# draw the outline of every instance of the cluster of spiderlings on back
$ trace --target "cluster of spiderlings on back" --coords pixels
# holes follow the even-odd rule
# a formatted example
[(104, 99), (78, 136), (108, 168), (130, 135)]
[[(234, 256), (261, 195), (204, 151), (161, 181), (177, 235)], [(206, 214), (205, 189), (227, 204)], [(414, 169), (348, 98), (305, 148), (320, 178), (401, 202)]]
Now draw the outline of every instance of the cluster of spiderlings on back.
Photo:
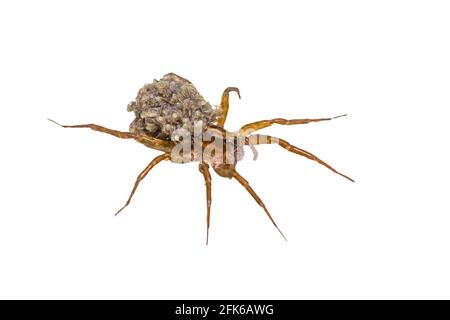
[(139, 90), (136, 99), (129, 104), (127, 110), (135, 112), (135, 118), (131, 124), (129, 130), (133, 133), (143, 134), (164, 140), (181, 141), (181, 137), (192, 136), (196, 133), (200, 134), (205, 130), (207, 126), (216, 123), (219, 113), (219, 108), (214, 107), (204, 100), (195, 87), (189, 81), (174, 74), (167, 74), (159, 80), (154, 80), (152, 84), (147, 84)]

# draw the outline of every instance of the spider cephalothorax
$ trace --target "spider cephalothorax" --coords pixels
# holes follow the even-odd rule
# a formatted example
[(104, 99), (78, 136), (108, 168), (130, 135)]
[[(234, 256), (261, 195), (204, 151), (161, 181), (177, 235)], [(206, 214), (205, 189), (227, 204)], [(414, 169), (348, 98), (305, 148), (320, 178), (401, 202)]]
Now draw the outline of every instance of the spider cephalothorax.
[(95, 124), (69, 125), (60, 125), (66, 128), (87, 128), (109, 134), (122, 139), (133, 139), (151, 148), (164, 152), (152, 160), (144, 170), (138, 176), (127, 202), (116, 214), (122, 211), (130, 202), (141, 180), (145, 178), (149, 171), (161, 161), (166, 160), (177, 163), (199, 162), (199, 169), (204, 177), (206, 187), (207, 207), (207, 244), (209, 235), (211, 198), (211, 176), (209, 170), (209, 164), (219, 176), (236, 179), (252, 196), (264, 210), (269, 218), (278, 230), (282, 234), (265, 205), (249, 184), (236, 170), (236, 164), (244, 157), (244, 146), (249, 146), (253, 152), (255, 160), (257, 155), (255, 145), (266, 144), (277, 144), (289, 151), (320, 163), (329, 169), (353, 182), (351, 178), (337, 171), (319, 158), (307, 151), (294, 146), (282, 139), (267, 135), (253, 134), (253, 132), (270, 126), (274, 124), (287, 125), (302, 124), (330, 120), (340, 117), (311, 119), (298, 119), (288, 120), (279, 118), (254, 122), (244, 125), (238, 132), (230, 132), (224, 129), (229, 105), (229, 93), (233, 91), (240, 96), (239, 89), (235, 87), (227, 87), (223, 93), (220, 106), (214, 106), (205, 101), (191, 82), (173, 73), (170, 73), (140, 89), (135, 100), (130, 103), (127, 109), (135, 113), (135, 118), (130, 125), (129, 133), (106, 128)]

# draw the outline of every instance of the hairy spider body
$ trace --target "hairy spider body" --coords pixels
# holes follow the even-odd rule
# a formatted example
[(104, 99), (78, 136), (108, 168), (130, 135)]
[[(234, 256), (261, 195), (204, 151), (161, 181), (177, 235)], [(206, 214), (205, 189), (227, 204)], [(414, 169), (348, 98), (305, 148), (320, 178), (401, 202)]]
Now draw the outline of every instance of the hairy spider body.
[(244, 156), (244, 146), (249, 146), (253, 152), (254, 160), (258, 156), (254, 145), (267, 144), (276, 144), (289, 151), (315, 161), (349, 180), (354, 182), (351, 178), (337, 171), (325, 162), (309, 152), (294, 146), (282, 139), (266, 135), (252, 133), (275, 124), (286, 125), (303, 124), (331, 120), (345, 115), (332, 118), (304, 119), (298, 119), (288, 120), (279, 118), (254, 122), (244, 125), (238, 132), (231, 132), (224, 129), (229, 107), (229, 93), (234, 91), (240, 96), (239, 88), (229, 87), (225, 89), (219, 106), (214, 106), (205, 101), (191, 82), (171, 72), (140, 89), (135, 100), (128, 105), (127, 110), (134, 112), (135, 118), (130, 125), (129, 132), (124, 132), (110, 129), (94, 124), (70, 125), (61, 125), (54, 121), (49, 120), (65, 128), (88, 128), (124, 139), (133, 139), (150, 148), (164, 152), (152, 160), (137, 178), (133, 188), (125, 204), (116, 214), (122, 211), (130, 202), (139, 184), (153, 167), (162, 161), (167, 160), (177, 163), (199, 162), (199, 170), (203, 175), (206, 187), (207, 209), (207, 244), (209, 236), (211, 198), (211, 176), (209, 170), (210, 165), (219, 176), (236, 179), (250, 194), (263, 209), (271, 221), (281, 234), (286, 239), (262, 201), (249, 184), (236, 170), (236, 165)]

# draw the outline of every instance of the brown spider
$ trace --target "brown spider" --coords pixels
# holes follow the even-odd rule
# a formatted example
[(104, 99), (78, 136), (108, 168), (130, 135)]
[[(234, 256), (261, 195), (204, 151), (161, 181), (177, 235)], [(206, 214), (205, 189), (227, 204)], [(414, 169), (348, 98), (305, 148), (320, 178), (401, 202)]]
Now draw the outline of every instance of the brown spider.
[(124, 139), (133, 139), (150, 148), (164, 152), (152, 160), (143, 171), (139, 174), (129, 197), (125, 204), (116, 214), (120, 213), (130, 202), (140, 182), (144, 179), (151, 169), (165, 159), (175, 163), (199, 162), (199, 169), (205, 179), (207, 206), (207, 233), (206, 244), (208, 244), (210, 220), (211, 194), (211, 176), (209, 170), (209, 163), (217, 174), (223, 177), (236, 179), (251, 195), (262, 208), (282, 236), (286, 239), (262, 201), (249, 184), (236, 170), (236, 163), (242, 159), (244, 154), (244, 145), (248, 145), (252, 149), (255, 160), (257, 156), (255, 145), (264, 144), (277, 144), (289, 151), (315, 161), (349, 180), (355, 182), (351, 178), (337, 171), (332, 167), (311, 153), (290, 144), (284, 140), (268, 135), (253, 134), (253, 132), (270, 126), (274, 124), (287, 125), (303, 124), (331, 120), (345, 115), (329, 118), (288, 120), (280, 118), (258, 121), (244, 125), (238, 132), (230, 132), (224, 129), (229, 107), (229, 93), (233, 91), (240, 97), (239, 89), (235, 87), (228, 87), (223, 92), (220, 106), (215, 107), (206, 102), (191, 82), (173, 73), (169, 73), (162, 78), (141, 88), (135, 100), (128, 105), (128, 111), (133, 111), (136, 117), (130, 125), (129, 133), (106, 128), (95, 124), (67, 125), (61, 125), (53, 120), (49, 120), (65, 128), (88, 128)]

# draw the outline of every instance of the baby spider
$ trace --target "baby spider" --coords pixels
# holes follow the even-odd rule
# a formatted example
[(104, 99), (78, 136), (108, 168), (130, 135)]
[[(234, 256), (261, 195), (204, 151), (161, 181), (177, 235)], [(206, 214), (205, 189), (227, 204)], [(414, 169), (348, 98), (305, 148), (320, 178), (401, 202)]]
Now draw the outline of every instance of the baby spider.
[(211, 176), (209, 170), (210, 165), (219, 176), (236, 179), (248, 192), (263, 209), (273, 224), (285, 239), (285, 237), (277, 225), (263, 202), (248, 183), (236, 170), (236, 164), (244, 157), (244, 145), (249, 146), (253, 152), (255, 160), (257, 155), (255, 145), (266, 144), (276, 144), (289, 151), (317, 162), (334, 172), (353, 182), (351, 178), (341, 173), (311, 153), (290, 144), (286, 141), (269, 135), (252, 134), (256, 131), (270, 126), (274, 124), (291, 125), (332, 120), (345, 115), (329, 118), (287, 120), (279, 118), (254, 122), (244, 125), (236, 132), (230, 132), (224, 129), (229, 107), (229, 93), (234, 91), (240, 96), (239, 88), (229, 87), (223, 91), (220, 106), (213, 106), (206, 102), (191, 82), (173, 73), (170, 73), (140, 89), (135, 100), (130, 103), (127, 109), (135, 113), (135, 118), (130, 125), (129, 132), (124, 132), (110, 129), (94, 124), (68, 125), (61, 125), (53, 120), (49, 120), (65, 128), (89, 128), (93, 130), (109, 134), (122, 139), (133, 139), (150, 148), (164, 152), (152, 160), (138, 176), (126, 203), (116, 214), (120, 213), (130, 202), (139, 184), (146, 176), (152, 168), (162, 161), (167, 160), (177, 163), (199, 162), (199, 170), (203, 176), (206, 185), (207, 225), (206, 244), (208, 244), (210, 220), (211, 196)]

